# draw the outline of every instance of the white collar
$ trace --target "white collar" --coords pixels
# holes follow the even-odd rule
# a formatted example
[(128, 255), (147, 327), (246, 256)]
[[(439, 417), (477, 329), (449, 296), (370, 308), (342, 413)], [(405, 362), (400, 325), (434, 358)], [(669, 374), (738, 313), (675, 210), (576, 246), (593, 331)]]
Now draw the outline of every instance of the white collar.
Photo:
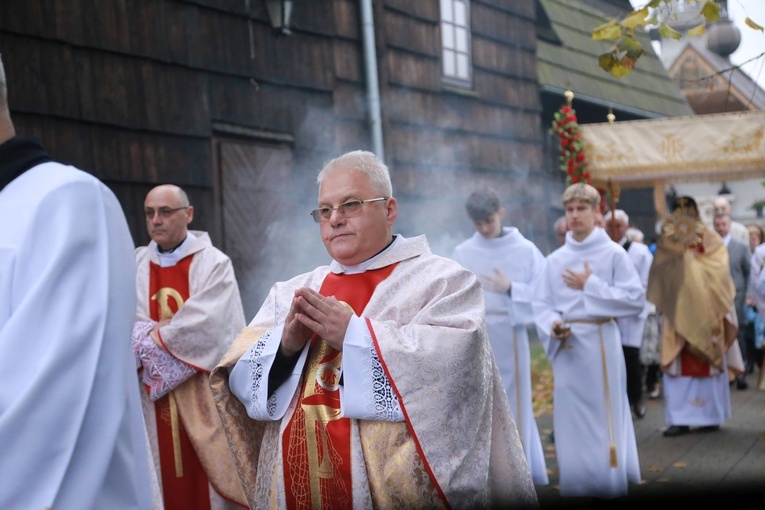
[(330, 264), (330, 270), (334, 273), (356, 274), (365, 272), (373, 263), (389, 250), (396, 246), (403, 244), (408, 241), (403, 236), (396, 234), (394, 238), (393, 242), (388, 245), (389, 246), (376, 255), (357, 265), (351, 266), (346, 266), (341, 264), (334, 260)]
[(183, 242), (175, 249), (171, 252), (167, 253), (160, 253), (158, 244), (156, 247), (158, 257), (161, 267), (167, 267), (176, 265), (185, 255), (186, 249), (196, 238), (189, 230)]

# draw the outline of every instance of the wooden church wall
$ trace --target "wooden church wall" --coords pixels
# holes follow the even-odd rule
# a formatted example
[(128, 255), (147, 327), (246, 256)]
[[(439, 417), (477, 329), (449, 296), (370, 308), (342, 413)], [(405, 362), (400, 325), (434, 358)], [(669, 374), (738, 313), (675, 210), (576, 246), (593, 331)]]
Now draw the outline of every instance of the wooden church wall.
[[(261, 240), (298, 261), (295, 265), (273, 263), (247, 272), (260, 281), (271, 282), (312, 266), (323, 251), (308, 213), (316, 204), (315, 175), (325, 161), (349, 149), (372, 149), (367, 118), (366, 82), (358, 0), (319, 0), (294, 2), (292, 36), (275, 36), (262, 0), (3, 0), (0, 4), (0, 48), (8, 76), (11, 111), (19, 133), (40, 136), (55, 159), (78, 166), (104, 180), (118, 194), (137, 245), (149, 241), (141, 214), (144, 195), (156, 184), (171, 182), (186, 188), (197, 210), (192, 228), (209, 231), (216, 245), (223, 248), (242, 237)], [(535, 60), (534, 2), (472, 0), (473, 89), (467, 91), (444, 85), (441, 78), (439, 0), (380, 0), (373, 2), (386, 164), (390, 166), (400, 207), (399, 230), (406, 235), (428, 234), (436, 251), (445, 251), (473, 231), (462, 205), (470, 190), (482, 184), (494, 185), (506, 199), (507, 219), (531, 239), (548, 236), (547, 202), (543, 189), (542, 148)], [(289, 151), (281, 178), (259, 178), (266, 186), (278, 184), (279, 209), (296, 216), (268, 231), (226, 232), (226, 225), (246, 225), (248, 221), (225, 221), (237, 205), (224, 203), (221, 147), (242, 146), (241, 154), (260, 154), (274, 147)], [(265, 203), (253, 200), (244, 211), (261, 230), (257, 217), (270, 218)], [(245, 176), (276, 169), (253, 160)], [(297, 251), (286, 246), (294, 238), (306, 239)]]

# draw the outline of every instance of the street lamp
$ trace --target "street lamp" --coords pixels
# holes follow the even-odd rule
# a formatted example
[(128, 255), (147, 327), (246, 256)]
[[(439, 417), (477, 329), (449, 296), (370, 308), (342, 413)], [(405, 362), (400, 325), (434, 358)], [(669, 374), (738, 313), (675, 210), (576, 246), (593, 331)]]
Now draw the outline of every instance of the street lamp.
[(266, 5), (271, 24), (275, 32), (282, 35), (290, 35), (291, 31), (289, 27), (292, 12), (293, 0), (264, 0)]

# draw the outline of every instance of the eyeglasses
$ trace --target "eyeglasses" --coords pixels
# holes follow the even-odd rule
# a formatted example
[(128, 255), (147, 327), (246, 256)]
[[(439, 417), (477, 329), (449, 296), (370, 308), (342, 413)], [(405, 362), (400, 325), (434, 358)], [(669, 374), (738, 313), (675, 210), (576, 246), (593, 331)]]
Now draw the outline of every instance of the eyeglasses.
[(344, 217), (354, 217), (361, 213), (363, 204), (387, 200), (390, 197), (382, 197), (378, 198), (363, 200), (355, 200), (346, 202), (334, 207), (324, 207), (316, 209), (311, 212), (311, 215), (316, 223), (319, 223), (329, 221), (334, 210), (336, 210)]
[(156, 210), (152, 209), (145, 209), (144, 213), (147, 220), (150, 220), (154, 218), (155, 214), (159, 214), (160, 218), (166, 219), (170, 217), (174, 213), (180, 210), (187, 209), (191, 206), (183, 206), (174, 208), (163, 207)]

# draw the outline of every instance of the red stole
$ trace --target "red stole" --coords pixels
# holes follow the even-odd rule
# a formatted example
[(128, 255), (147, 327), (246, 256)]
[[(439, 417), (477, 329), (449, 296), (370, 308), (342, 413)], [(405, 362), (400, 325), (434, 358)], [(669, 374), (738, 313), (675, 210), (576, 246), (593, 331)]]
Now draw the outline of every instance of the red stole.
[(681, 351), (680, 358), (680, 367), (681, 371), (680, 375), (692, 377), (707, 377), (711, 375), (711, 365), (697, 356), (695, 355), (686, 348)]
[[(302, 384), (300, 401), (282, 436), (283, 459), (284, 465), (287, 509), (351, 509), (353, 505), (352, 496), (350, 419), (341, 417), (339, 385), (342, 354), (314, 335), (311, 341)], [(319, 291), (323, 296), (333, 296), (349, 305), (356, 315), (360, 316), (379, 283), (389, 276), (395, 267), (394, 265), (357, 274), (340, 274), (328, 273)]]
[[(191, 509), (210, 510), (208, 479), (190, 441), (184, 426), (179, 417), (172, 391), (155, 402), (155, 408), (164, 505), (166, 510), (178, 510)], [(194, 255), (181, 259), (175, 266), (162, 267), (150, 261), (149, 302), (150, 317), (156, 321), (172, 317), (189, 297), (189, 268)]]

